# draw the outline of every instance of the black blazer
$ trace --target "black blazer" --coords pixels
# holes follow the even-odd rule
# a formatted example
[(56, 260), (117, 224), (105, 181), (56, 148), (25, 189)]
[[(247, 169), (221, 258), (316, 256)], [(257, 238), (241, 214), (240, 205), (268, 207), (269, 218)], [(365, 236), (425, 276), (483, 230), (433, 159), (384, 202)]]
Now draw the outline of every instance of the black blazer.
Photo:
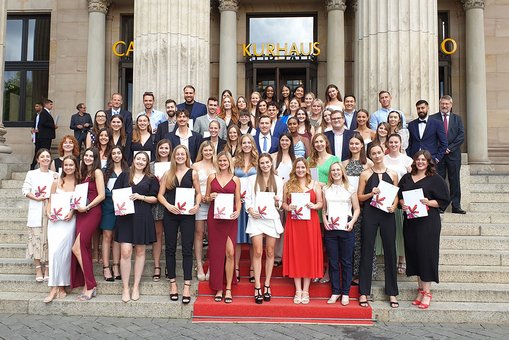
[[(170, 122), (166, 121), (159, 124), (155, 135), (154, 136), (154, 144), (157, 145), (157, 143), (161, 140), (170, 132), (169, 129), (169, 123)], [(177, 126), (175, 125), (174, 125), (172, 131)]]
[[(126, 132), (127, 134), (132, 135), (133, 127), (133, 120), (131, 112), (128, 111), (123, 109), (120, 109), (120, 111), (119, 115), (123, 117)], [(105, 112), (109, 121), (111, 121), (112, 115), (112, 111), (110, 108), (109, 110), (105, 110)]]
[[(354, 132), (345, 128), (344, 132), (343, 133), (343, 137), (342, 150), (340, 156), (341, 161), (345, 160), (348, 158), (349, 146), (349, 141), (352, 136), (353, 136)], [(335, 145), (334, 140), (334, 132), (332, 131), (327, 131), (323, 134), (325, 134), (329, 142), (330, 149), (331, 149), (331, 154), (336, 155)]]
[[(451, 112), (449, 115), (447, 137), (448, 146), (447, 147), (450, 151), (450, 153), (444, 156), (453, 161), (461, 161), (461, 148), (460, 148), (464, 141), (464, 127), (460, 116)], [(438, 113), (431, 115), (430, 118), (437, 119), (443, 126), (443, 120), (442, 115), (439, 111)]]
[(36, 126), (37, 116), (34, 119), (33, 124), (33, 128), (38, 130), (35, 136), (37, 141), (37, 139), (55, 139), (55, 124), (54, 120), (49, 111), (43, 108), (39, 114), (39, 119), (38, 126)]
[[(355, 109), (353, 116), (350, 126), (347, 126), (348, 130), (354, 131), (357, 127), (357, 112)], [(346, 124), (346, 119), (345, 121), (345, 126)]]
[[(194, 120), (199, 117), (207, 114), (207, 107), (202, 103), (195, 101), (193, 105), (192, 112), (190, 112), (190, 119)], [(177, 105), (177, 109), (180, 110), (184, 110), (186, 107), (185, 102)]]
[(419, 126), (419, 118), (415, 119), (408, 124), (409, 136), (409, 144), (406, 151), (408, 156), (412, 157), (420, 150), (426, 150), (430, 152), (434, 160), (440, 161), (443, 157), (448, 146), (443, 123), (435, 119), (428, 117), (426, 127), (424, 131), (422, 139), (420, 138), (418, 124)]
[[(199, 148), (203, 140), (201, 134), (198, 133), (194, 131), (190, 130), (192, 132), (192, 136), (190, 137), (188, 141), (189, 149), (191, 160), (194, 164), (196, 158), (198, 154)], [(173, 149), (178, 145), (180, 145), (180, 137), (175, 134), (178, 129), (178, 128), (173, 130), (173, 131), (166, 134), (165, 138), (170, 140)]]
[[(217, 154), (224, 150), (224, 149), (226, 145), (226, 141), (224, 139), (220, 138), (218, 138), (217, 153), (215, 154)], [(206, 141), (210, 141), (211, 139), (210, 135), (209, 137), (204, 138), (203, 137), (202, 142)]]

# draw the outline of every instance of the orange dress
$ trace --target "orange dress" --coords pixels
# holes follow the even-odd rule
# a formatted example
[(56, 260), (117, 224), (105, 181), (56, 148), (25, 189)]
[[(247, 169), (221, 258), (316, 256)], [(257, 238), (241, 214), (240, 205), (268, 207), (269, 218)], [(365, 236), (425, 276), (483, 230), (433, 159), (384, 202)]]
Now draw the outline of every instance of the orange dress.
[[(311, 209), (311, 220), (299, 220), (291, 218), (291, 212), (288, 212), (286, 220), (284, 236), (283, 263), (283, 275), (293, 278), (310, 278), (323, 277), (323, 255), (322, 238), (320, 228), (320, 224), (317, 210)], [(311, 203), (316, 203), (317, 197), (315, 190), (309, 190)]]

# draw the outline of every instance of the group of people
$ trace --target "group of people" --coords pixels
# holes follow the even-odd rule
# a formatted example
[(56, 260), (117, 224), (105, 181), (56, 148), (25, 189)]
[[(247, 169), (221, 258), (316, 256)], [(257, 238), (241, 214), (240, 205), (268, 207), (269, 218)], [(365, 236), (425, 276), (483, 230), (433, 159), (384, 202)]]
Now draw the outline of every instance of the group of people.
[[(123, 109), (121, 94), (112, 95), (112, 109), (97, 112), (91, 125), (83, 120), (85, 105), (81, 103), (71, 124), (76, 136), (64, 136), (59, 147), (60, 157), (52, 161), (47, 149), (39, 149), (35, 158), (40, 167), (27, 173), (23, 193), (31, 200), (30, 221), (29, 253), (35, 261), (37, 281), (48, 277), (52, 289), (45, 302), (65, 295), (64, 286), (83, 287), (79, 300), (88, 300), (97, 294), (92, 259), (92, 236), (98, 228), (102, 229), (102, 253), (105, 281), (123, 280), (122, 301), (139, 300), (139, 285), (145, 262), (146, 245), (152, 244), (154, 263), (153, 281), (159, 281), (162, 275), (160, 256), (164, 237), (166, 260), (165, 274), (170, 284), (170, 300), (180, 300), (176, 279), (176, 258), (177, 240), (180, 233), (184, 279), (182, 303), (190, 303), (194, 254), (198, 281), (208, 280), (216, 302), (233, 303), (232, 285), (240, 280), (241, 244), (249, 244), (250, 282), (254, 283), (254, 303), (271, 301), (271, 277), (274, 266), (283, 265), (283, 275), (293, 278), (295, 286), (294, 304), (307, 304), (310, 300), (309, 290), (311, 282), (331, 283), (332, 293), (328, 303), (348, 304), (351, 284), (360, 285), (360, 306), (367, 307), (378, 254), (384, 255), (385, 289), (391, 308), (398, 308), (397, 272), (417, 277), (419, 292), (413, 304), (426, 309), (431, 301), (431, 282), (439, 283), (438, 268), (440, 233), (440, 215), (450, 204), (449, 190), (443, 178), (449, 179), (453, 213), (465, 213), (460, 204), (459, 171), (464, 134), (460, 116), (451, 112), (453, 102), (450, 96), (440, 98), (440, 113), (428, 116), (428, 103), (420, 99), (416, 104), (418, 118), (406, 125), (404, 114), (391, 107), (391, 95), (387, 90), (379, 93), (380, 109), (370, 115), (366, 109), (357, 110), (355, 96), (347, 95), (343, 99), (336, 85), (327, 86), (325, 102), (300, 86), (294, 89), (284, 85), (278, 95), (270, 85), (261, 93), (253, 92), (248, 100), (241, 96), (236, 99), (225, 89), (220, 98), (210, 97), (205, 105), (194, 100), (194, 87), (187, 85), (184, 89), (185, 102), (178, 105), (171, 98), (166, 101), (166, 114), (154, 109), (154, 93), (143, 93), (144, 110), (133, 119), (131, 113)], [(51, 195), (35, 195), (44, 177), (51, 193), (73, 192), (77, 184), (88, 182), (88, 204), (69, 211), (59, 220), (51, 219)], [(116, 214), (112, 198), (114, 189), (132, 187), (135, 214)], [(404, 203), (403, 192), (421, 188), (428, 216), (415, 218), (415, 208)], [(399, 193), (384, 211), (378, 205), (381, 181), (399, 187)], [(186, 209), (176, 200), (182, 188), (193, 190), (194, 204)], [(204, 270), (202, 245), (207, 234), (209, 270)], [(129, 284), (133, 248), (135, 255), (132, 291)], [(264, 279), (262, 288), (262, 258), (265, 250)], [(43, 262), (48, 262), (49, 272), (42, 273)], [(44, 254), (46, 236), (49, 256)], [(81, 143), (86, 147), (79, 160)], [(113, 263), (110, 267), (110, 249)]]

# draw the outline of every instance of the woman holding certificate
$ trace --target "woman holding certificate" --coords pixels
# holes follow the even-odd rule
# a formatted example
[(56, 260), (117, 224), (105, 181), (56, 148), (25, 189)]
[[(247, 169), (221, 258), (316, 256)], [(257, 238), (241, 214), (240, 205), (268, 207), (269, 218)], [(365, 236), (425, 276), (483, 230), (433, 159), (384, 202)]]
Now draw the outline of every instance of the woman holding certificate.
[[(327, 185), (323, 186), (323, 208), (324, 216), (323, 221), (325, 230), (324, 233), (324, 241), (329, 261), (329, 274), (332, 287), (332, 294), (327, 303), (335, 303), (341, 296), (341, 305), (349, 305), (349, 294), (352, 277), (352, 257), (355, 240), (355, 236), (352, 231), (360, 213), (360, 209), (356, 190), (353, 186), (349, 184), (345, 171), (340, 162), (335, 162), (330, 167)], [(341, 275), (339, 266), (341, 262)]]
[(208, 231), (209, 241), (208, 256), (210, 263), (210, 274), (209, 285), (211, 289), (216, 290), (214, 301), (221, 302), (223, 298), (223, 282), (226, 275), (226, 285), (224, 297), (224, 303), (233, 303), (231, 288), (234, 273), (235, 251), (237, 236), (238, 220), (241, 210), (241, 205), (240, 180), (233, 173), (233, 163), (229, 153), (222, 151), (217, 155), (217, 166), (216, 173), (210, 175), (207, 181), (206, 201), (210, 203), (208, 214)]
[(51, 289), (50, 294), (43, 300), (46, 304), (57, 298), (63, 298), (67, 295), (65, 291), (65, 287), (70, 285), (71, 250), (74, 238), (75, 230), (75, 218), (74, 213), (70, 206), (71, 197), (76, 185), (80, 181), (78, 162), (74, 156), (65, 156), (62, 162), (62, 175), (52, 184), (50, 203), (47, 207), (46, 212), (49, 220), (48, 225), (48, 250), (49, 278), (48, 285)]
[(360, 202), (365, 202), (363, 211), (361, 256), (360, 271), (360, 290), (359, 306), (368, 308), (367, 296), (371, 293), (372, 273), (372, 263), (376, 234), (380, 230), (384, 253), (385, 275), (385, 293), (390, 296), (390, 305), (393, 309), (399, 307), (396, 296), (398, 295), (395, 240), (396, 229), (394, 212), (397, 207), (397, 174), (388, 169), (383, 162), (384, 152), (382, 147), (374, 141), (368, 148), (368, 154), (373, 162), (373, 167), (361, 173), (359, 180), (358, 197)]
[(182, 248), (182, 255), (183, 259), (182, 263), (184, 275), (184, 288), (182, 296), (182, 304), (189, 304), (191, 300), (190, 290), (192, 277), (194, 232), (195, 226), (195, 215), (199, 208), (199, 203), (201, 200), (200, 185), (197, 171), (190, 168), (190, 156), (187, 147), (179, 144), (174, 150), (171, 159), (171, 165), (169, 170), (165, 174), (161, 180), (161, 184), (158, 195), (158, 200), (165, 208), (163, 221), (166, 247), (166, 264), (168, 276), (170, 283), (170, 298), (173, 302), (178, 300), (178, 293), (176, 281), (176, 261), (177, 235), (180, 229)]
[(101, 202), (105, 199), (105, 184), (99, 153), (96, 148), (87, 148), (84, 153), (80, 170), (82, 184), (88, 185), (86, 196), (82, 198), (86, 201), (76, 207), (77, 211), (76, 216), (76, 238), (72, 247), (73, 256), (71, 262), (71, 289), (83, 286), (83, 290), (78, 299), (81, 301), (87, 301), (96, 296), (96, 288), (97, 284), (94, 276), (91, 249), (92, 237), (98, 228), (101, 220), (102, 214)]
[[(246, 134), (241, 137), (240, 142), (240, 149), (238, 149), (234, 160), (234, 175), (239, 178), (240, 182), (241, 198), (243, 203), (246, 194), (246, 189), (249, 177), (256, 175), (256, 170), (258, 159), (258, 153), (253, 136)], [(238, 225), (237, 242), (235, 258), (235, 269), (237, 281), (240, 281), (240, 275), (239, 266), (241, 254), (241, 244), (250, 244), (250, 238), (246, 230), (248, 219), (248, 215), (245, 208), (245, 204), (242, 203), (241, 212), (238, 221)], [(251, 264), (249, 276), (249, 281), (253, 283), (254, 281), (254, 274), (252, 264)], [(250, 246), (250, 260), (252, 257), (252, 249)]]
[[(258, 160), (257, 175), (249, 178), (245, 203), (249, 216), (246, 232), (250, 235), (253, 248), (253, 253), (252, 262), (254, 270), (255, 284), (255, 303), (260, 304), (264, 301), (271, 301), (270, 281), (274, 264), (274, 249), (276, 241), (280, 236), (284, 230), (277, 210), (281, 205), (281, 200), (283, 192), (283, 181), (275, 173), (272, 163), (272, 158), (268, 153), (262, 153)], [(263, 243), (264, 235), (266, 250), (264, 293), (262, 297), (260, 284), (261, 266), (263, 250)]]
[[(103, 270), (103, 274), (105, 281), (113, 282), (116, 279), (121, 279), (119, 266), (120, 256), (120, 246), (117, 242), (113, 241), (113, 237), (116, 218), (114, 211), (114, 206), (112, 198), (112, 191), (115, 181), (122, 172), (128, 170), (127, 162), (124, 157), (122, 146), (113, 146), (105, 169), (103, 170), (106, 183), (105, 198), (102, 204), (102, 217), (100, 225), (102, 232), (102, 248)], [(112, 255), (113, 263), (112, 267), (109, 266), (110, 248), (112, 249)], [(118, 115), (113, 118), (119, 117)]]
[(285, 227), (285, 232), (283, 258), (283, 275), (293, 278), (296, 290), (293, 302), (296, 304), (306, 304), (310, 302), (309, 289), (311, 278), (323, 277), (323, 261), (322, 238), (317, 210), (322, 209), (322, 197), (321, 186), (312, 180), (307, 161), (303, 158), (297, 158), (294, 163), (290, 174), (290, 178), (284, 187), (283, 200), (283, 209), (288, 212)]
[[(153, 204), (157, 203), (157, 196), (159, 189), (159, 183), (155, 177), (150, 173), (150, 166), (148, 153), (144, 151), (140, 151), (134, 158), (133, 162), (128, 172), (122, 172), (117, 179), (114, 186), (114, 201), (116, 208), (115, 241), (120, 242), (121, 258), (120, 263), (123, 289), (122, 296), (122, 301), (127, 302), (131, 299), (135, 301), (139, 299), (140, 295), (139, 286), (145, 262), (145, 251), (146, 245), (155, 242), (156, 238), (154, 222), (151, 209)], [(132, 193), (127, 197), (123, 197), (119, 195), (119, 201), (127, 202), (127, 200), (134, 201), (134, 213), (124, 215), (122, 211), (123, 205), (115, 200), (115, 189), (130, 188)], [(129, 287), (129, 282), (131, 270), (131, 257), (133, 250), (133, 245), (135, 250), (134, 280), (132, 294), (130, 294)]]
[(432, 298), (430, 290), (432, 282), (439, 283), (439, 250), (441, 223), (439, 208), (444, 210), (450, 203), (448, 187), (442, 177), (437, 174), (431, 155), (427, 150), (421, 150), (414, 155), (411, 172), (402, 177), (399, 184), (400, 188), (399, 198), (402, 209), (405, 213), (404, 230), (405, 251), (407, 264), (406, 272), (407, 276), (417, 276), (418, 289), (419, 293), (412, 304), (421, 309), (428, 309)]
[(38, 150), (35, 158), (39, 166), (38, 169), (28, 171), (25, 178), (22, 188), (23, 195), (29, 199), (27, 226), (29, 231), (27, 253), (28, 258), (33, 259), (36, 271), (36, 282), (41, 283), (48, 277), (48, 269), (47, 265), (43, 275), (42, 262), (46, 262), (47, 257), (46, 244), (46, 231), (43, 226), (46, 220), (45, 208), (49, 197), (51, 187), (56, 173), (50, 170), (51, 157), (50, 152), (46, 149), (42, 148)]

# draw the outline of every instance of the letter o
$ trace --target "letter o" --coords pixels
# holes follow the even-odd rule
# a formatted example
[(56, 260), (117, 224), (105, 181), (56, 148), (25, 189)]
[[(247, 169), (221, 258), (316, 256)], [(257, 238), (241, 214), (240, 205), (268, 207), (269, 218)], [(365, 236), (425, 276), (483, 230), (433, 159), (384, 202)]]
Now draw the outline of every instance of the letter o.
[[(451, 38), (447, 38), (443, 40), (441, 44), (441, 52), (447, 55), (451, 55), (455, 53), (457, 49), (457, 44), (455, 40)], [(446, 48), (446, 44), (447, 42), (451, 42), (452, 44), (452, 48), (451, 50), (447, 50)]]

